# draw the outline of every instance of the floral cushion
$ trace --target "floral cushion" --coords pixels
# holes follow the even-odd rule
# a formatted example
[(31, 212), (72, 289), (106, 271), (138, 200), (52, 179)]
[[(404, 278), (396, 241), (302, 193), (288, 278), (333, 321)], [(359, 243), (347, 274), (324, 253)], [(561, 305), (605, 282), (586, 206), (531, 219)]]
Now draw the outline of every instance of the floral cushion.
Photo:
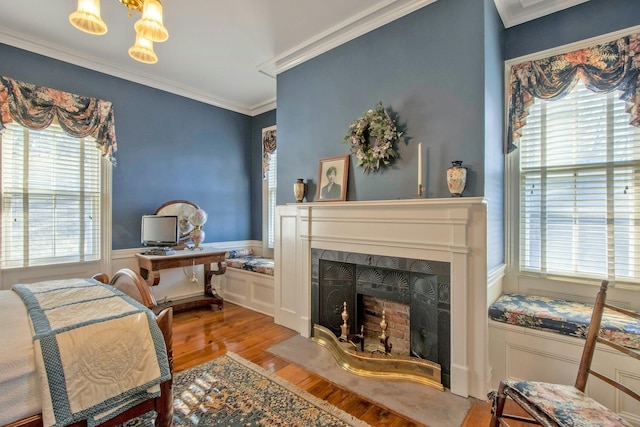
[(251, 248), (244, 248), (242, 249), (228, 250), (227, 254), (226, 258), (240, 258), (254, 255), (253, 249)]
[[(550, 331), (581, 338), (585, 338), (587, 334), (593, 306), (588, 304), (538, 296), (515, 294), (502, 294), (489, 308), (489, 317), (493, 320), (519, 326)], [(626, 347), (640, 349), (640, 321), (627, 319), (610, 310), (605, 309), (601, 325), (601, 336)]]
[(507, 393), (509, 388), (526, 399), (555, 421), (561, 426), (573, 427), (584, 426), (632, 426), (619, 416), (601, 404), (586, 396), (573, 386), (553, 384), (529, 381), (506, 381)]
[(256, 256), (247, 256), (243, 257), (229, 258), (225, 261), (228, 267), (236, 268), (272, 276), (274, 275), (274, 261), (275, 260)]

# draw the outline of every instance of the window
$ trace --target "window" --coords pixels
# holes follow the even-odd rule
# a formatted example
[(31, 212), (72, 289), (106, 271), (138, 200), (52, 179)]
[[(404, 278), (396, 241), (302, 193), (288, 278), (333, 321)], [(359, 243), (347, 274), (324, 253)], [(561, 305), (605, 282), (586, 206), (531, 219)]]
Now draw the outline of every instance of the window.
[(2, 180), (2, 253), (0, 261), (2, 269), (79, 262), (96, 261), (100, 259), (103, 239), (101, 234), (103, 211), (101, 199), (103, 161), (96, 149), (95, 139), (89, 137), (80, 139), (69, 136), (55, 123), (40, 132), (24, 128), (15, 123), (9, 123), (1, 136), (2, 146), (1, 176)]
[(625, 111), (625, 102), (618, 99), (616, 91), (608, 94), (591, 92), (580, 83), (562, 100), (545, 101), (537, 99), (530, 109), (519, 146), (520, 163), (519, 206), (520, 271), (541, 276), (557, 276), (584, 279), (607, 279), (640, 284), (640, 222), (640, 196), (637, 191), (640, 178), (640, 129), (629, 125), (629, 116)]
[(275, 213), (276, 201), (277, 179), (277, 149), (270, 154), (269, 169), (266, 178), (263, 182), (264, 190), (264, 215), (265, 217), (264, 232), (265, 249), (269, 250), (273, 250), (274, 246), (275, 232)]

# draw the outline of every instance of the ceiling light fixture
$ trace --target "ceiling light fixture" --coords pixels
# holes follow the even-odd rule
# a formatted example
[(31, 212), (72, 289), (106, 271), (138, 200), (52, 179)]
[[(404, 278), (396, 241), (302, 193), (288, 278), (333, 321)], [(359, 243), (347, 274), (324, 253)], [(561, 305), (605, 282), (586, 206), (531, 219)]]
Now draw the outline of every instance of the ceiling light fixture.
[[(129, 18), (132, 14), (132, 10), (136, 10), (142, 13), (142, 17), (133, 25), (136, 31), (136, 43), (128, 50), (130, 56), (138, 61), (151, 64), (156, 63), (158, 59), (153, 49), (153, 42), (165, 42), (168, 38), (168, 32), (163, 23), (163, 7), (159, 0), (118, 0), (129, 9)], [(78, 0), (78, 6), (76, 11), (70, 14), (69, 19), (72, 25), (80, 30), (90, 34), (101, 35), (105, 34), (108, 29), (106, 23), (100, 18), (100, 0)]]

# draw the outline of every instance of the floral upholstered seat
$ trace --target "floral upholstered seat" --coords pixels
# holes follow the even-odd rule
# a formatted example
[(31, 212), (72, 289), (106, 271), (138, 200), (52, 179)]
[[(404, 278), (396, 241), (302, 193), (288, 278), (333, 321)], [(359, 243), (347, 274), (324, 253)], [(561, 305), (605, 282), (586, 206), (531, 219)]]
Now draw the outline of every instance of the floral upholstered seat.
[(573, 386), (530, 381), (505, 381), (506, 389), (521, 396), (538, 408), (540, 412), (548, 416), (560, 426), (632, 426), (619, 416), (594, 400), (588, 397)]
[(241, 249), (235, 250), (228, 251), (228, 258), (225, 260), (227, 267), (235, 268), (262, 274), (273, 276), (274, 274), (274, 261), (275, 260), (254, 255), (253, 251), (250, 249)]
[[(519, 326), (550, 331), (585, 339), (593, 308), (593, 305), (538, 296), (515, 294), (502, 294), (489, 308), (489, 317), (493, 320)], [(640, 321), (626, 318), (613, 311), (605, 309), (601, 325), (601, 336), (629, 348), (640, 349)]]

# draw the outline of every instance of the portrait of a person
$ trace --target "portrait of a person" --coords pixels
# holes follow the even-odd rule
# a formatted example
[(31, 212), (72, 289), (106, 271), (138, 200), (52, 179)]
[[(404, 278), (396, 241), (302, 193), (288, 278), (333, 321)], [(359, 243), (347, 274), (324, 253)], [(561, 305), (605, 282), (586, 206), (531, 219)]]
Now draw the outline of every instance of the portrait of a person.
[(340, 199), (342, 191), (341, 190), (341, 185), (336, 183), (337, 172), (337, 168), (334, 166), (330, 166), (326, 172), (326, 177), (328, 181), (326, 185), (322, 187), (321, 192), (320, 199)]

